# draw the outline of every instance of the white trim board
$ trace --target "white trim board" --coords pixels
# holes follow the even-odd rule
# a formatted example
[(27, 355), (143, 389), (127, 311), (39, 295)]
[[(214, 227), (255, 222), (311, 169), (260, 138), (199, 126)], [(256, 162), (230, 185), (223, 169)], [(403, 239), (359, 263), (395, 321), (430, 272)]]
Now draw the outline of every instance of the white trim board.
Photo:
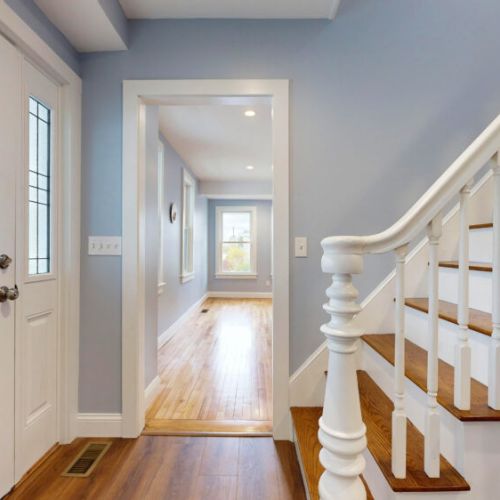
[(147, 409), (152, 403), (160, 391), (161, 385), (161, 378), (157, 375), (150, 383), (145, 390), (145, 405)]
[(79, 413), (77, 417), (77, 437), (121, 437), (122, 433), (122, 414), (118, 413)]
[(206, 295), (210, 298), (232, 298), (236, 299), (241, 298), (239, 299), (248, 298), (273, 298), (273, 292), (260, 292), (230, 291), (209, 291)]
[(143, 429), (145, 418), (144, 393), (144, 378), (145, 270), (145, 221), (144, 110), (146, 105), (160, 105), (165, 98), (178, 102), (194, 96), (206, 104), (222, 99), (239, 99), (243, 97), (264, 98), (271, 100), (273, 112), (272, 130), (273, 140), (273, 218), (280, 224), (274, 224), (273, 245), (274, 272), (273, 290), (273, 435), (275, 439), (291, 439), (288, 393), (289, 363), (289, 80), (240, 80), (226, 79), (222, 80), (124, 80), (123, 85), (123, 127), (122, 240), (123, 244), (122, 265), (122, 389), (123, 437), (137, 437)]
[(187, 309), (169, 328), (159, 335), (158, 340), (158, 349), (160, 349), (165, 343), (169, 341), (182, 326), (187, 320), (192, 313), (202, 305), (205, 300), (210, 296), (206, 292), (202, 297)]

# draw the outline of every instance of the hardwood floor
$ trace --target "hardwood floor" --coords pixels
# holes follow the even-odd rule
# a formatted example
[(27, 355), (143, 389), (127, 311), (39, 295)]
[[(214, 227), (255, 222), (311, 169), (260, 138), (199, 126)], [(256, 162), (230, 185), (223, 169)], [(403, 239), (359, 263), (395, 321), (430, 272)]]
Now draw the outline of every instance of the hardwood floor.
[(293, 444), (285, 441), (275, 442), (270, 438), (261, 438), (142, 436), (137, 439), (115, 439), (93, 473), (87, 478), (64, 477), (60, 475), (88, 439), (77, 439), (72, 444), (61, 446), (8, 495), (7, 499), (40, 500), (71, 500), (75, 499), (110, 500), (182, 500), (305, 500), (305, 495)]
[[(231, 434), (235, 433), (266, 434), (272, 431), (272, 301), (268, 299), (220, 299), (210, 298), (188, 320), (169, 342), (159, 350), (159, 375), (161, 382), (161, 390), (147, 412), (144, 434)], [(209, 309), (205, 314), (201, 309)]]

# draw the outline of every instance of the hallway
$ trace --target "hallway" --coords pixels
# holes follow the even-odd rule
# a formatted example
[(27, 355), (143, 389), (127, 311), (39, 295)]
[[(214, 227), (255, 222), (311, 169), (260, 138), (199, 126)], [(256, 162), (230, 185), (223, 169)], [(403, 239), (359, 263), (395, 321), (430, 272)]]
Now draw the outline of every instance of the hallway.
[(269, 434), (272, 429), (272, 342), (271, 327), (272, 301), (268, 299), (230, 299), (210, 298), (195, 312), (174, 336), (159, 351), (159, 376), (161, 380), (161, 390), (147, 411), (145, 434), (220, 433)]

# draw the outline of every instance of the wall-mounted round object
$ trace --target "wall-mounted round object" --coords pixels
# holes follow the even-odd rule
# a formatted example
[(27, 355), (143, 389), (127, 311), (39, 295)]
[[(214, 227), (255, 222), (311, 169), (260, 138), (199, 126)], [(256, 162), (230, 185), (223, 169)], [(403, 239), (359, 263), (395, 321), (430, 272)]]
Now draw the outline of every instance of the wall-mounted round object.
[(169, 212), (170, 222), (173, 223), (174, 223), (177, 217), (177, 207), (175, 203), (171, 203), (170, 206)]

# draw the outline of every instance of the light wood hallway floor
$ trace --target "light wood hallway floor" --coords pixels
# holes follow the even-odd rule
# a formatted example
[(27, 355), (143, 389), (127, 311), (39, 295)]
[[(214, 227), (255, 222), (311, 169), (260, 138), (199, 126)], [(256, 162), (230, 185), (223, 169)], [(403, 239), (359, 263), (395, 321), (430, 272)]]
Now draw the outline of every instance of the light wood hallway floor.
[[(220, 299), (210, 298), (195, 311), (177, 333), (159, 351), (159, 375), (161, 382), (160, 391), (147, 412), (144, 434), (264, 434), (272, 432), (272, 301), (268, 299)], [(203, 314), (202, 309), (209, 309)]]

